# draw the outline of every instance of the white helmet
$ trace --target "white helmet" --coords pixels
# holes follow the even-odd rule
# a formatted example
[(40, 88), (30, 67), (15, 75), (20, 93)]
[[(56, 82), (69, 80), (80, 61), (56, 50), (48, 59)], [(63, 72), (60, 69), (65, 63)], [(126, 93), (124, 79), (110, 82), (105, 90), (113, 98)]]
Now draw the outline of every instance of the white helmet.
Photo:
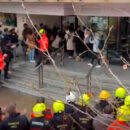
[(74, 92), (70, 92), (70, 94), (68, 95), (66, 95), (66, 100), (68, 103), (71, 102), (75, 102), (76, 101), (76, 97)]

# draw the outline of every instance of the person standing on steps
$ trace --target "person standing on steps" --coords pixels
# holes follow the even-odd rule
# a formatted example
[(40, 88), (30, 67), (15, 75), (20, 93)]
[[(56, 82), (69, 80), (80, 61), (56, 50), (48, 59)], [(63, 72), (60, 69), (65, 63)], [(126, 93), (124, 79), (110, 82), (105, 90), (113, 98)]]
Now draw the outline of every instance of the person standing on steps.
[[(99, 64), (95, 66), (97, 67), (95, 68), (100, 68), (101, 67), (100, 63), (99, 54), (99, 50), (100, 38), (98, 32), (96, 32), (93, 37), (90, 38), (90, 43), (93, 44), (93, 53), (95, 54), (92, 54), (92, 58), (91, 63), (87, 64), (90, 66), (93, 66), (95, 61)], [(92, 38), (93, 38), (93, 39), (92, 40)]]

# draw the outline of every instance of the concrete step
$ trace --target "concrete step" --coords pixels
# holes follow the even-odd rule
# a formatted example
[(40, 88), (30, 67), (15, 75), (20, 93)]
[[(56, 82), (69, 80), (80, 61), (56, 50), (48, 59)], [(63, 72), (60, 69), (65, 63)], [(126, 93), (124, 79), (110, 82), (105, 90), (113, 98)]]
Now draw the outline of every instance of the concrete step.
[[(74, 86), (72, 82), (71, 83), (75, 77), (78, 82), (78, 85), (82, 93), (85, 93), (87, 90), (86, 84), (87, 84), (86, 78), (86, 74), (75, 72), (69, 71), (62, 68), (58, 68), (58, 69), (64, 78), (65, 80), (65, 84), (63, 81), (60, 77), (56, 71), (53, 67), (54, 66), (44, 66), (44, 71), (43, 76), (44, 74), (43, 81), (44, 81), (43, 92), (45, 94), (42, 94), (33, 89), (33, 86), (38, 87), (38, 73), (35, 69), (33, 64), (27, 63), (23, 63), (23, 62), (16, 65), (15, 65), (13, 73), (11, 75), (12, 78), (3, 84), (7, 87), (10, 88), (15, 89), (22, 92), (36, 96), (43, 96), (47, 98), (46, 94), (52, 96), (57, 99), (61, 99), (65, 100), (66, 89), (68, 88), (68, 87), (73, 89), (74, 91), (78, 93), (78, 88)], [(108, 75), (103, 74), (99, 75), (94, 74), (96, 75), (92, 75), (92, 80), (91, 82), (92, 90), (97, 97), (101, 89), (105, 89), (111, 91), (112, 94), (118, 85), (116, 81), (113, 78), (109, 77), (109, 73)], [(130, 86), (130, 85), (130, 81), (124, 80), (122, 80), (125, 85), (127, 86)], [(130, 89), (130, 87), (129, 87), (129, 91)]]

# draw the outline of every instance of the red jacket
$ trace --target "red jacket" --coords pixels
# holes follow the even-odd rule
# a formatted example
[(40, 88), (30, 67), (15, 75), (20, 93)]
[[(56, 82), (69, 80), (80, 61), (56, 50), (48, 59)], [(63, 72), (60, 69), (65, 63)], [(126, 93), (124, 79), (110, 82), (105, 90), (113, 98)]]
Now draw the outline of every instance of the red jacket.
[[(130, 127), (127, 127), (129, 126), (122, 121), (116, 120), (112, 123), (111, 123), (109, 127), (108, 126), (108, 130), (126, 130), (130, 129)], [(118, 127), (118, 128), (117, 129), (117, 127)]]
[(4, 61), (4, 55), (3, 57), (1, 50), (0, 52), (0, 70), (3, 70), (5, 66)]
[(45, 35), (47, 34), (43, 34), (40, 40), (38, 40), (38, 42), (40, 45), (40, 49), (42, 52), (46, 52), (48, 50), (49, 46), (49, 41), (47, 36)]

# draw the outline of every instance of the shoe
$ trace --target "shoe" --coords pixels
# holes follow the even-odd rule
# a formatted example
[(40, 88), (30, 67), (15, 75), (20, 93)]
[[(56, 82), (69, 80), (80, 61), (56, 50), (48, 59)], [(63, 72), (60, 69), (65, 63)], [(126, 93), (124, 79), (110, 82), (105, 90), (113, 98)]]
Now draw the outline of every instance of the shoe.
[(3, 82), (0, 82), (0, 84), (3, 84)]
[(12, 71), (8, 71), (9, 74), (12, 74)]
[(93, 65), (90, 63), (87, 64), (92, 67)]
[(97, 65), (96, 68), (101, 68), (101, 65)]
[(7, 76), (5, 77), (3, 78), (5, 79), (9, 79), (11, 78)]
[(70, 56), (67, 58), (71, 59), (74, 57)]
[(35, 60), (32, 60), (29, 62), (34, 63), (35, 63)]

